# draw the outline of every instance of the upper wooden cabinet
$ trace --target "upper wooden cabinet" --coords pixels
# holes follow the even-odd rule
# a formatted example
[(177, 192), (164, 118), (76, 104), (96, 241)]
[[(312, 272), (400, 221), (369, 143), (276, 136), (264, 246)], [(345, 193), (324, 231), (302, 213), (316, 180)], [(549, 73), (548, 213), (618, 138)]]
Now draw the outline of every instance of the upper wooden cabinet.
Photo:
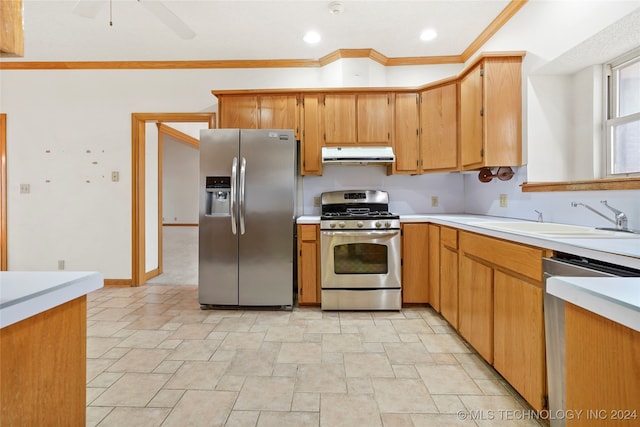
[(321, 154), (322, 140), (319, 110), (320, 100), (321, 96), (317, 94), (306, 94), (302, 96), (300, 152), (301, 170), (301, 175), (322, 175), (322, 170)]
[(219, 95), (219, 128), (269, 129), (293, 129), (297, 140), (299, 138), (299, 123), (300, 115), (298, 111), (298, 99), (297, 94), (281, 94), (245, 95)]
[(419, 135), (420, 122), (419, 111), (419, 93), (400, 93), (395, 95), (395, 145), (394, 149), (396, 157), (396, 161), (394, 165), (394, 173), (403, 174), (419, 174), (421, 170), (420, 136)]
[(326, 94), (322, 96), (321, 117), (321, 125), (323, 129), (324, 145), (347, 145), (351, 144), (374, 145), (392, 145), (393, 113), (392, 94), (386, 93), (374, 93), (348, 94), (339, 93), (335, 94)]
[(522, 99), (521, 56), (485, 57), (463, 75), (460, 82), (460, 131), (461, 167), (465, 170), (498, 166), (522, 166)]
[(449, 171), (458, 169), (459, 165), (458, 154), (458, 102), (457, 98), (458, 92), (458, 85), (455, 81), (445, 85), (426, 90), (421, 93), (420, 118), (420, 155), (422, 172), (439, 171)]

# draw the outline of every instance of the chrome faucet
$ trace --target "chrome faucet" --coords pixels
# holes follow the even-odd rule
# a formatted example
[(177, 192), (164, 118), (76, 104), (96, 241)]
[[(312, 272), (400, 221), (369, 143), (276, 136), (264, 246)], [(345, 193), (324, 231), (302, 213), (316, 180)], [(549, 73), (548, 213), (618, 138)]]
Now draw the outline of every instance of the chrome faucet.
[(615, 216), (615, 220), (608, 217), (597, 210), (586, 204), (575, 202), (571, 202), (572, 207), (582, 206), (602, 217), (608, 221), (616, 225), (616, 229), (621, 230), (628, 230), (628, 223), (626, 215), (623, 212), (608, 205), (606, 199), (600, 202), (610, 210), (614, 212)]
[(537, 222), (544, 222), (543, 217), (543, 215), (541, 211), (535, 210), (534, 210), (537, 214)]

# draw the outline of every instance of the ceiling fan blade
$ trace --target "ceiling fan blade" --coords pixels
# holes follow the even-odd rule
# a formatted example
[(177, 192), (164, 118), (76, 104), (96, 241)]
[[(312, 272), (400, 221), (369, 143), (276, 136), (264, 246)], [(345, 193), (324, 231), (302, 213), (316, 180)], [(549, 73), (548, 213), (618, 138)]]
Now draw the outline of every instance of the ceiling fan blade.
[(162, 22), (170, 28), (182, 39), (193, 39), (196, 34), (186, 23), (170, 10), (160, 1), (140, 0), (137, 1), (153, 14)]
[(106, 0), (79, 0), (76, 4), (73, 9), (73, 13), (83, 17), (90, 18), (95, 18), (100, 10), (106, 4)]

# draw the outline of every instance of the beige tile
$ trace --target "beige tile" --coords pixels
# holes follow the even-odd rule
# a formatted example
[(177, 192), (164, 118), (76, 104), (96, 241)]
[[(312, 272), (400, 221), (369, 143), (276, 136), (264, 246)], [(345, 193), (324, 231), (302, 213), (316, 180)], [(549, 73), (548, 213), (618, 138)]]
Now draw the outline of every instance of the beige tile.
[(168, 360), (209, 360), (221, 343), (215, 340), (185, 340), (177, 346), (166, 358)]
[(170, 375), (164, 374), (152, 374), (126, 373), (96, 399), (92, 404), (96, 406), (114, 406), (143, 407), (148, 403), (168, 380)]
[(312, 392), (294, 392), (292, 404), (291, 411), (298, 412), (319, 412), (320, 408), (320, 393)]
[(464, 343), (462, 339), (456, 335), (452, 334), (420, 334), (419, 337), (429, 352), (434, 353), (470, 353), (471, 351)]
[(364, 394), (343, 394), (321, 393), (320, 411), (321, 415), (320, 420), (320, 426), (327, 427), (344, 427), (365, 426), (369, 427), (382, 426), (382, 420), (379, 412), (377, 403), (372, 395)]
[(428, 325), (424, 319), (420, 318), (414, 319), (392, 319), (391, 322), (394, 327), (399, 334), (406, 334), (410, 333), (417, 334), (428, 334), (433, 333), (432, 329)]
[(460, 365), (429, 365), (417, 364), (416, 368), (430, 393), (435, 394), (456, 394), (460, 395), (469, 394), (483, 394), (480, 389), (464, 370)]
[(215, 327), (215, 331), (234, 332), (248, 332), (256, 319), (245, 317), (239, 317), (237, 318), (223, 318)]
[(142, 330), (159, 330), (166, 324), (170, 321), (171, 317), (163, 315), (155, 315), (147, 313), (142, 314), (138, 312), (139, 316), (136, 320), (132, 322), (127, 326), (129, 329)]
[(300, 365), (298, 369), (298, 373), (295, 385), (296, 392), (323, 392), (346, 393), (347, 391), (345, 372), (344, 366), (336, 364), (311, 364), (307, 365)]
[(205, 339), (210, 334), (214, 327), (214, 325), (206, 324), (184, 324), (177, 328), (174, 333), (169, 336), (169, 339)]
[(364, 342), (401, 342), (398, 334), (394, 327), (390, 323), (385, 325), (380, 325), (361, 327), (360, 329), (362, 336)]
[(87, 387), (92, 387), (107, 388), (114, 384), (115, 382), (123, 376), (123, 372), (113, 372), (115, 373), (107, 372), (103, 372), (87, 383)]
[(114, 359), (87, 359), (86, 364), (86, 381), (89, 382), (93, 380), (96, 377), (107, 369), (110, 365), (114, 363)]
[(496, 380), (500, 378), (496, 371), (477, 354), (469, 353), (466, 354), (458, 353), (453, 355), (469, 375), (474, 379), (492, 379)]
[(92, 337), (87, 337), (87, 348), (86, 350), (88, 358), (98, 358), (110, 350), (121, 342), (122, 340), (118, 338)]
[(106, 388), (100, 387), (91, 387), (87, 386), (86, 391), (85, 400), (87, 405), (91, 404), (96, 398), (106, 390)]
[(317, 343), (308, 343), (304, 342), (302, 343), (283, 343), (278, 354), (277, 363), (296, 363), (300, 364), (309, 363), (320, 363), (322, 351), (321, 348), (321, 344)]
[(509, 395), (509, 391), (500, 380), (494, 380), (476, 379), (475, 382), (485, 395)]
[(305, 333), (316, 333), (321, 334), (332, 333), (336, 334), (340, 333), (340, 322), (338, 318), (331, 318), (327, 319), (318, 319), (320, 320), (313, 319), (305, 321)]
[(228, 418), (225, 424), (224, 423), (225, 427), (255, 427), (257, 424), (260, 411), (232, 411)]
[(264, 411), (260, 413), (257, 426), (260, 427), (315, 427), (319, 425), (319, 414), (314, 412), (272, 412)]
[(96, 321), (89, 325), (88, 323), (87, 330), (87, 336), (96, 337), (109, 337), (123, 328), (129, 324), (129, 322), (111, 321)]
[(295, 325), (291, 326), (283, 326), (280, 325), (276, 326), (272, 326), (268, 327), (268, 331), (265, 336), (264, 340), (267, 341), (290, 342), (302, 342), (304, 339), (304, 327)]
[(449, 414), (412, 414), (411, 419), (414, 427), (475, 427), (476, 425), (474, 421), (469, 418), (464, 418), (457, 415)]
[(272, 376), (277, 376), (296, 377), (298, 370), (298, 364), (288, 364), (290, 363), (283, 364), (279, 364), (275, 363), (273, 367)]
[(247, 377), (235, 403), (233, 410), (290, 411), (293, 397), (294, 385), (295, 379), (287, 377)]
[(420, 379), (372, 378), (374, 393), (380, 412), (385, 413), (437, 413), (438, 409), (429, 394), (424, 384)]
[(171, 334), (169, 331), (147, 330), (139, 330), (123, 340), (116, 346), (120, 347), (141, 348), (155, 348)]
[(221, 391), (230, 391), (239, 392), (244, 384), (246, 377), (242, 376), (227, 375), (223, 375), (219, 380), (216, 385), (215, 389)]
[(154, 371), (167, 356), (170, 351), (168, 350), (154, 349), (140, 349), (134, 348), (108, 368), (107, 371), (112, 372), (140, 372), (142, 373)]
[(168, 389), (187, 389), (214, 390), (219, 380), (225, 373), (229, 364), (228, 362), (189, 361), (185, 361), (183, 365), (178, 369), (164, 387)]
[(106, 308), (90, 316), (90, 320), (118, 321), (119, 321), (126, 316), (131, 313), (134, 309), (130, 308)]
[(440, 413), (446, 413), (455, 414), (461, 411), (466, 411), (466, 408), (460, 399), (457, 395), (444, 395), (432, 394), (431, 396), (435, 403)]
[(394, 377), (394, 374), (386, 354), (382, 353), (344, 353), (346, 377)]
[(98, 425), (113, 409), (113, 407), (87, 407), (86, 414), (86, 427), (93, 427)]
[(161, 389), (147, 405), (147, 407), (173, 408), (182, 396), (186, 390), (173, 390)]
[(322, 352), (364, 352), (364, 347), (359, 334), (322, 334)]
[(181, 360), (177, 360), (175, 361), (164, 361), (159, 364), (154, 370), (153, 372), (156, 373), (162, 373), (171, 374), (175, 373), (178, 369), (185, 362)]
[(219, 391), (187, 390), (161, 426), (166, 427), (182, 427), (186, 426), (195, 427), (204, 427), (223, 426), (229, 415), (238, 393), (233, 392)]
[(409, 427), (414, 426), (410, 414), (381, 413), (381, 416), (384, 427)]
[(430, 363), (435, 363), (432, 356), (421, 342), (414, 343), (384, 343), (383, 346), (391, 364), (410, 364), (421, 363), (425, 364)]
[(349, 394), (373, 394), (374, 392), (372, 382), (370, 377), (351, 377), (347, 379), (347, 389)]
[(238, 350), (230, 362), (230, 366), (226, 373), (230, 375), (253, 376), (268, 376), (272, 375), (277, 354), (271, 351), (253, 350)]
[(263, 332), (229, 332), (220, 345), (221, 350), (255, 349), (259, 349), (264, 339), (265, 333)]
[(400, 365), (392, 365), (393, 370), (396, 378), (420, 378), (420, 377), (414, 365), (412, 364), (404, 364)]

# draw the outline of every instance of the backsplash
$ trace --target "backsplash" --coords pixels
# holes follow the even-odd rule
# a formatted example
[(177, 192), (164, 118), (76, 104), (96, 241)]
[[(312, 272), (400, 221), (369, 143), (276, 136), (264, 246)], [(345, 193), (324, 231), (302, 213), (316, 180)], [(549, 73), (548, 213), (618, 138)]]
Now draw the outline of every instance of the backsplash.
[[(408, 175), (386, 175), (386, 168), (382, 166), (324, 166), (322, 176), (304, 176), (303, 181), (303, 201), (304, 215), (320, 215), (320, 206), (314, 206), (314, 198), (326, 191), (353, 189), (378, 189), (388, 191), (390, 198), (390, 211), (400, 214), (455, 213), (465, 213), (524, 219), (536, 221), (538, 215), (535, 210), (542, 212), (544, 221), (598, 227), (609, 227), (614, 225), (583, 207), (571, 207), (571, 201), (585, 203), (613, 219), (613, 214), (600, 204), (600, 200), (607, 200), (610, 205), (622, 211), (627, 215), (630, 228), (640, 229), (640, 190), (610, 191), (537, 192), (523, 193), (519, 185), (527, 180), (527, 166), (516, 168), (514, 177), (508, 181), (494, 180), (488, 183), (479, 182), (477, 172), (459, 173), (438, 173), (412, 176)], [(506, 207), (500, 207), (500, 194), (506, 194)], [(432, 206), (433, 196), (438, 197), (438, 206)]]

